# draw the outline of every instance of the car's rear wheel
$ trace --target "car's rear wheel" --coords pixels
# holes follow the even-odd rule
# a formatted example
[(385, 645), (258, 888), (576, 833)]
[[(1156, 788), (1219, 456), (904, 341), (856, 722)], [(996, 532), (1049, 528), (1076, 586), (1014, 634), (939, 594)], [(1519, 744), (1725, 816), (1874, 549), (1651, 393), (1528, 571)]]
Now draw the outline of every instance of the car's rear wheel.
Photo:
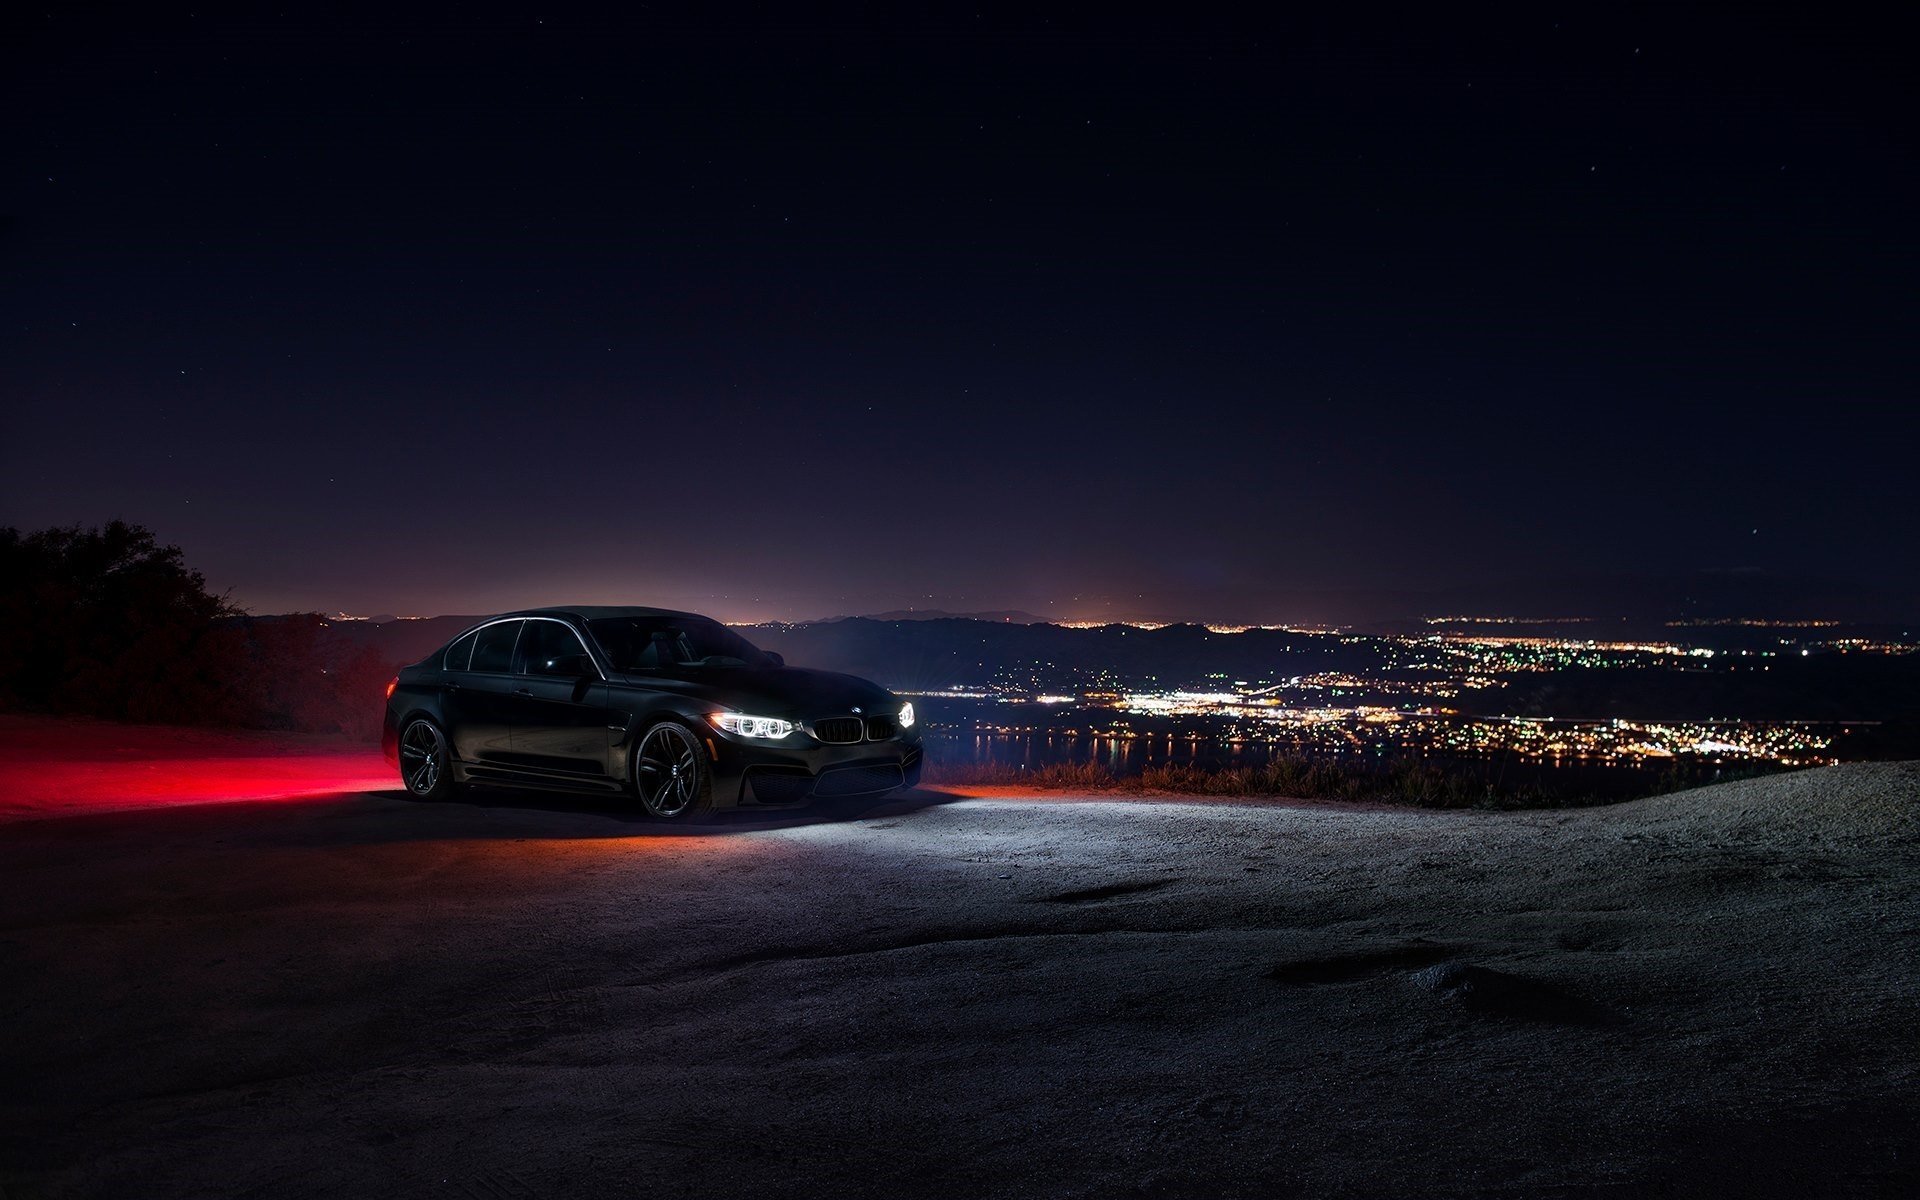
[(712, 812), (712, 774), (706, 758), (693, 734), (678, 722), (668, 719), (652, 725), (641, 738), (633, 759), (633, 783), (643, 808), (651, 815), (663, 819), (698, 821)]
[(447, 738), (435, 723), (425, 718), (417, 718), (407, 725), (400, 738), (399, 747), (400, 769), (403, 782), (410, 793), (424, 799), (445, 799), (455, 791)]

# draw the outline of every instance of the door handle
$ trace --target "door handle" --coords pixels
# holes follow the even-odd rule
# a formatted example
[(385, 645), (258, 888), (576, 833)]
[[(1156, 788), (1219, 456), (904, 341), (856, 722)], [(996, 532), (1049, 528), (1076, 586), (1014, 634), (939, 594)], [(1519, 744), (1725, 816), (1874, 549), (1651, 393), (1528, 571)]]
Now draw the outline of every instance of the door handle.
[(524, 688), (515, 689), (514, 694), (524, 696), (533, 696), (532, 689)]

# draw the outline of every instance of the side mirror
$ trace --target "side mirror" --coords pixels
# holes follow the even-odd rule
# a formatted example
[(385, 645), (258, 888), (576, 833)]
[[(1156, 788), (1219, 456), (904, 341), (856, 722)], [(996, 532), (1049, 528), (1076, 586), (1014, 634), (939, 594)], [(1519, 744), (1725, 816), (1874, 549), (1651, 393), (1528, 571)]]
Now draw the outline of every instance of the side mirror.
[(574, 654), (547, 660), (542, 660), (534, 662), (532, 673), (548, 676), (567, 678), (581, 678), (595, 676), (597, 672), (591, 658), (584, 654)]
[(783, 667), (785, 663), (784, 657), (777, 652), (768, 651), (767, 656), (776, 667)]

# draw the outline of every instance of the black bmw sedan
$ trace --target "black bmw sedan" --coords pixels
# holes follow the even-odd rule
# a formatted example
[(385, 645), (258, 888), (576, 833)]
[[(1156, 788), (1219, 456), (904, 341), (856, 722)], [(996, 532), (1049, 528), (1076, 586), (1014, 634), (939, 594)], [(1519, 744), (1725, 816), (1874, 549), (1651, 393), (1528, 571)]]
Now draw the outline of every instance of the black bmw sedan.
[(687, 613), (639, 607), (571, 607), (530, 610), (489, 618), (421, 662), (405, 668), (389, 686), (382, 747), (411, 793), (437, 799), (471, 783), (632, 794), (652, 816), (685, 820), (724, 810), (790, 808), (824, 797), (874, 796), (918, 783), (922, 764), (914, 708), (873, 683), (852, 676), (790, 667), (717, 621)]

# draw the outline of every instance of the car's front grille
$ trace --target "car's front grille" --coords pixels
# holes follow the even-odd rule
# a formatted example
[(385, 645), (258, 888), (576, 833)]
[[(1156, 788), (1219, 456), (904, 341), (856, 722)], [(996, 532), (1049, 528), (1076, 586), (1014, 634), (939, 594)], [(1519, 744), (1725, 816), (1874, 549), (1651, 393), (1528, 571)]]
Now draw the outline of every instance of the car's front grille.
[(816, 738), (823, 742), (838, 744), (858, 743), (863, 738), (863, 723), (859, 718), (850, 716), (819, 719), (813, 722), (813, 731)]
[(868, 739), (878, 741), (894, 737), (898, 731), (897, 724), (893, 717), (882, 716), (869, 718), (866, 723), (866, 735)]
[(814, 795), (822, 797), (847, 796), (889, 791), (903, 786), (903, 772), (898, 764), (886, 763), (850, 766), (828, 770), (819, 776), (814, 787)]

